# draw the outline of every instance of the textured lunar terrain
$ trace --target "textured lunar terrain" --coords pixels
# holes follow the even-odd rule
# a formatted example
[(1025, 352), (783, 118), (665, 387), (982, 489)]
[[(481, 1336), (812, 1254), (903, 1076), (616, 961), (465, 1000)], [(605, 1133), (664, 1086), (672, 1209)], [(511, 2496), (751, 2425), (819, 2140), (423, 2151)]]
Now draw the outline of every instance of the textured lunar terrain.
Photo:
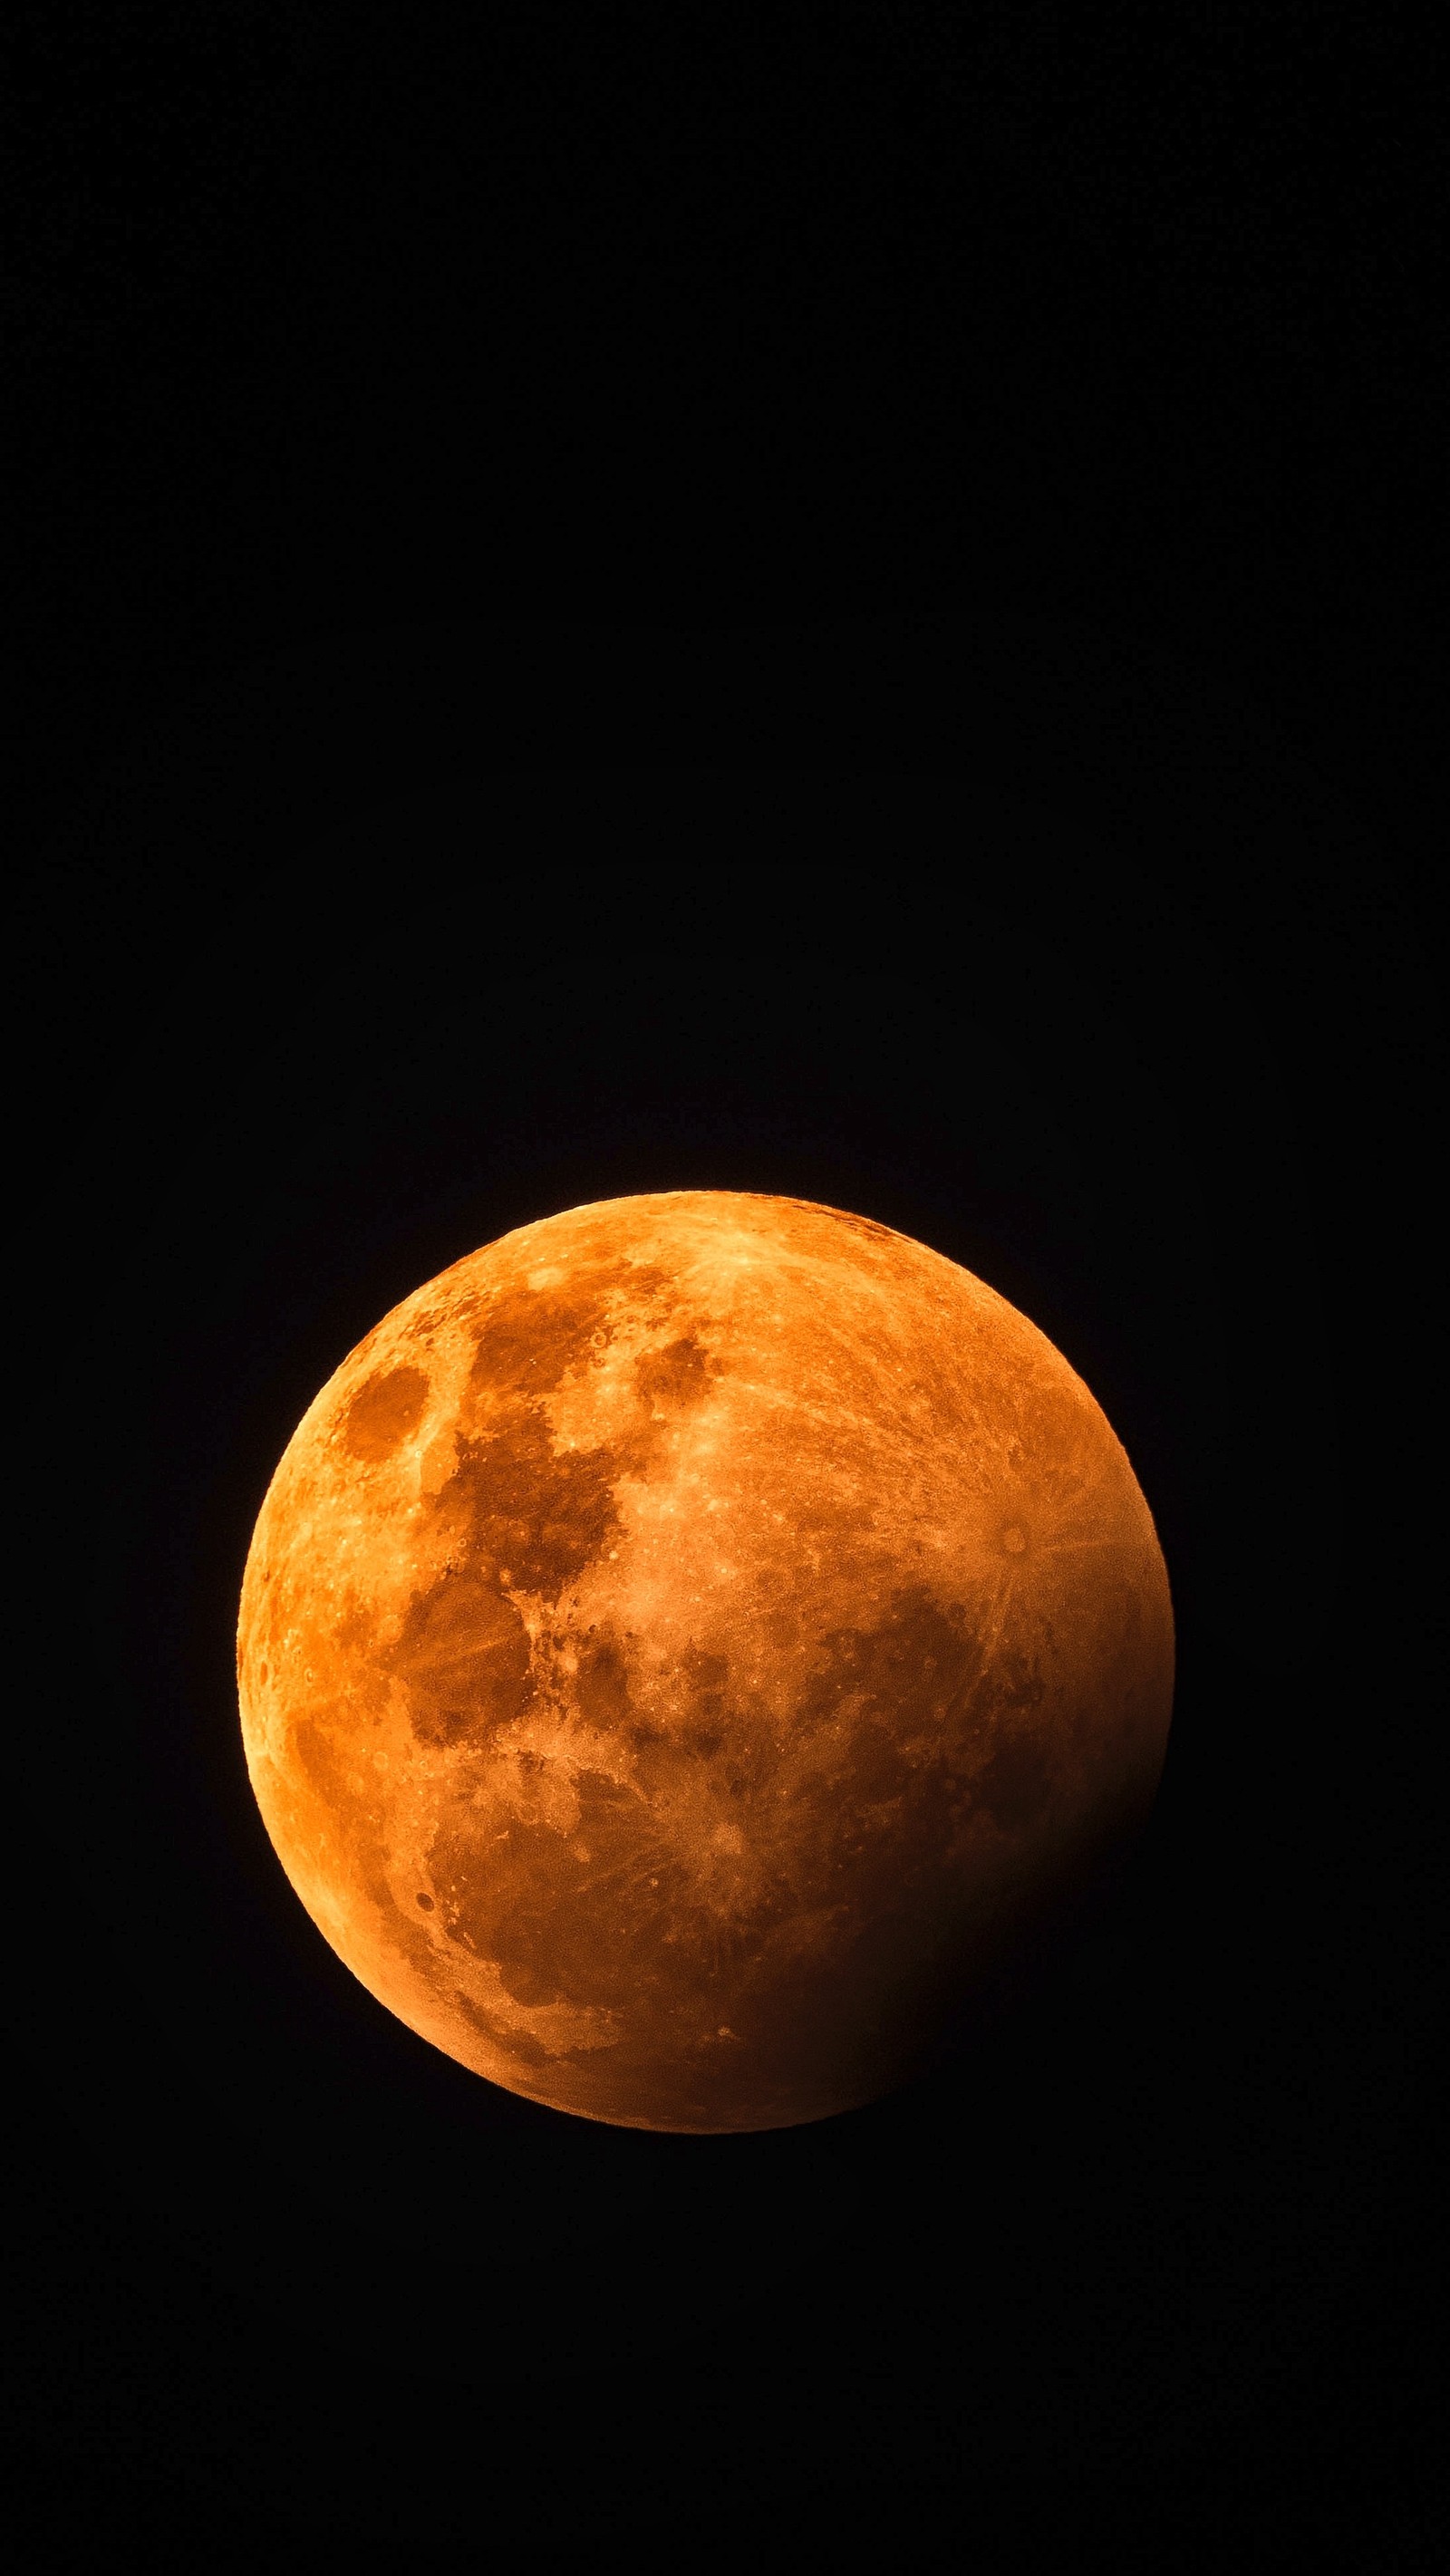
[(788, 2125), (868, 2100), (907, 2074), (996, 1959), (1143, 1820), (1161, 1772), (1172, 1698), (1173, 1636), (1167, 1578), (1149, 1512), (1121, 1445), (1085, 1385), (1032, 1323), (959, 1266), (880, 1225), (815, 1205), (758, 1195), (676, 1192), (596, 1203), (523, 1228), (458, 1263), (387, 1315), (322, 1388), (285, 1451), (259, 1516), (244, 1579), (237, 1652), (246, 1761), (269, 1834), (302, 1904), (363, 1985), (414, 2030), (487, 2078), (544, 2103), (622, 2125), (709, 2132)]

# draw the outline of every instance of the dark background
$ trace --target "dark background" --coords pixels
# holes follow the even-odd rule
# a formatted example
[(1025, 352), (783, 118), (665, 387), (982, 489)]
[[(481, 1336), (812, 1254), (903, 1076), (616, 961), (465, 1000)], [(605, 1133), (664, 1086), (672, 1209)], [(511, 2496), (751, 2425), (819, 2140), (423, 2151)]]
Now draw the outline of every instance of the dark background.
[[(1432, 2547), (1428, 2052), (1444, 1957), (1430, 1898), (1437, 1679), (1425, 1632), (1434, 1065), (1427, 949), (1441, 675), (1433, 527), (1442, 379), (1421, 272), (1430, 153), (1422, 67), (1385, 16), (1064, 10), (496, 11), (466, 36), (385, 7), (156, 6), (25, 14), (16, 140), (6, 604), (19, 898), (9, 991), (27, 1332), (16, 1392), (36, 1465), (15, 1628), (30, 1638), (17, 2044), (29, 2069), (12, 2186), (12, 2397), (27, 2565), (254, 2565), (260, 2553), (619, 2555), (675, 2566), (972, 2555), (988, 2566), (1428, 2566)], [(231, 1634), (249, 1528), (281, 1447), (321, 1379), (388, 1306), (469, 1247), (579, 1199), (680, 1184), (782, 1189), (879, 1216), (973, 1267), (1033, 1316), (1088, 1379), (1126, 1443), (1160, 1526), (1181, 1626), (1178, 1711), (1158, 1813), (1114, 1903), (1016, 2017), (931, 2081), (847, 2120), (751, 2140), (669, 2140), (592, 2128), (493, 2092), (387, 2020), (315, 1935), (270, 1856), (239, 1757)]]

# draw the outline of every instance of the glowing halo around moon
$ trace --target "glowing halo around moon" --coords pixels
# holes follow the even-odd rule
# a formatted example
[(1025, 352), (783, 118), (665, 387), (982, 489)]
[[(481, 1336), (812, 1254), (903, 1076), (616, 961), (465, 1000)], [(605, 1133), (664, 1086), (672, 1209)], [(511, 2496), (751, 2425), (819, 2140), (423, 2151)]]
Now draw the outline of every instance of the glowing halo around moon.
[(524, 1227), (462, 1260), (405, 1300), (345, 1359), (296, 1428), (263, 1502), (244, 1574), (237, 1657), (246, 1762), (268, 1832), (301, 1903), (354, 1975), (410, 2028), (493, 2082), (565, 2111), (637, 2128), (724, 2133), (801, 2123), (874, 2098), (913, 2070), (996, 1965), (1142, 1824), (1161, 1773), (1172, 1701), (1173, 1629), (1167, 1577), (1148, 1508), (1121, 1445), (1087, 1388), (1041, 1332), (975, 1276), (887, 1227), (814, 1204), (764, 1195), (679, 1191), (594, 1203)]

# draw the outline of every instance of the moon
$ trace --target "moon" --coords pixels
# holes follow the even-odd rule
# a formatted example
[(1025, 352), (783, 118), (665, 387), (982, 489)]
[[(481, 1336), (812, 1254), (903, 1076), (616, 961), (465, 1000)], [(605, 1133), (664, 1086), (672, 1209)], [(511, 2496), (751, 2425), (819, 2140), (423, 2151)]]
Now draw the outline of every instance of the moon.
[(569, 2113), (651, 2130), (724, 2133), (810, 2122), (877, 2097), (920, 2066), (976, 1993), (1142, 1825), (1160, 1777), (1171, 1711), (1174, 1643), (1168, 1579), (1150, 1513), (1121, 1444), (1085, 1384), (1034, 1324), (964, 1268), (878, 1222), (780, 1196), (677, 1190), (591, 1204), (518, 1228), (405, 1298), (346, 1358), (299, 1423), (265, 1496), (246, 1563), (238, 1632), (239, 1696), (248, 1773), (271, 1841), (303, 1906), (350, 1971), (402, 2023), (489, 2081)]

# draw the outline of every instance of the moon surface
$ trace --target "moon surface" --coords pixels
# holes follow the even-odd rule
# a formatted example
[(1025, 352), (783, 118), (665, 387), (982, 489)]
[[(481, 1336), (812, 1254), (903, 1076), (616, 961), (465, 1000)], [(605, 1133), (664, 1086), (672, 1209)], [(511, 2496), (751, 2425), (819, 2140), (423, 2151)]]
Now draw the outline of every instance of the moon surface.
[(723, 2133), (811, 2121), (875, 2097), (913, 2071), (984, 1983), (1142, 1824), (1162, 1770), (1172, 1699), (1173, 1626), (1166, 1572), (1149, 1511), (1123, 1449), (1085, 1384), (1032, 1323), (959, 1265), (873, 1221), (780, 1196), (681, 1190), (598, 1202), (526, 1226), (460, 1261), (390, 1312), (324, 1385), (287, 1446), (256, 1522), (241, 1599), (237, 1661), (246, 1762), (267, 1830), (301, 1903), (354, 1975), (412, 2030), (494, 2083), (571, 2113), (640, 2128)]

